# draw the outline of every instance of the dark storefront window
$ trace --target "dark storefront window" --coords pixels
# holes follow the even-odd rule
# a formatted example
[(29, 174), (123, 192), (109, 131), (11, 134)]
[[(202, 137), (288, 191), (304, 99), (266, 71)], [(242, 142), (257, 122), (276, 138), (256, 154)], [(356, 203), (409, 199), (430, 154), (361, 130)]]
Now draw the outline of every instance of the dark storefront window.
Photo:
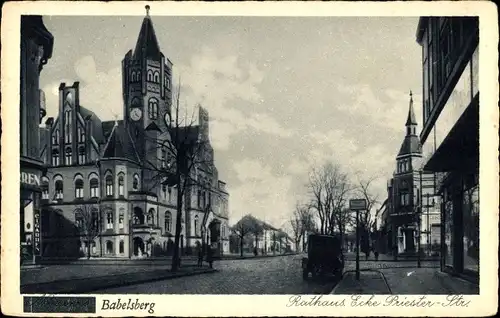
[(451, 194), (446, 190), (445, 194), (443, 206), (444, 226), (444, 262), (446, 266), (453, 266), (453, 256), (454, 252), (453, 247), (454, 247), (453, 232), (454, 228), (453, 223), (453, 203)]
[(464, 181), (463, 203), (462, 207), (463, 211), (463, 248), (464, 246), (463, 257), (464, 269), (479, 272), (479, 187), (477, 177), (471, 176)]

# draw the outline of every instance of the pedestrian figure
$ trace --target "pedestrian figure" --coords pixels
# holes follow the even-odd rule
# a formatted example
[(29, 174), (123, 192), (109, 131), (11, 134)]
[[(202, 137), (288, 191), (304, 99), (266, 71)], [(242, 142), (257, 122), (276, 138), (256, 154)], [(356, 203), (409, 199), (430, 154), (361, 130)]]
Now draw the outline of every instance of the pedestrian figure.
[(255, 246), (253, 250), (254, 256), (257, 256), (258, 254), (257, 249)]
[(378, 245), (377, 247), (378, 243), (375, 243), (373, 247), (373, 251), (375, 256), (375, 260), (378, 261), (379, 256)]
[(210, 268), (213, 268), (213, 252), (211, 247), (209, 246), (207, 246), (207, 261), (209, 264)]
[(203, 261), (204, 251), (205, 245), (201, 246), (200, 245), (198, 252), (198, 265), (199, 267), (203, 266)]

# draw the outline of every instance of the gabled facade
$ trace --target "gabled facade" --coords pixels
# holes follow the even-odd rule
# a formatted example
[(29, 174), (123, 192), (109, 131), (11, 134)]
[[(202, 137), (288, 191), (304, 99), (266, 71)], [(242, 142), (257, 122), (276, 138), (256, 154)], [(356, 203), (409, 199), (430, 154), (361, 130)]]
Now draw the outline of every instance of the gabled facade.
[[(42, 178), (44, 211), (42, 220), (43, 230), (43, 256), (47, 258), (54, 257), (72, 258), (85, 257), (89, 252), (92, 257), (135, 258), (168, 255), (173, 253), (177, 207), (177, 186), (158, 179), (158, 170), (167, 167), (172, 159), (161, 145), (171, 140), (172, 131), (168, 124), (171, 112), (171, 94), (172, 64), (162, 53), (156, 37), (151, 18), (148, 13), (142, 23), (135, 49), (128, 51), (122, 62), (123, 118), (119, 120), (101, 122), (100, 117), (80, 104), (79, 82), (69, 86), (62, 82), (59, 91), (59, 115), (55, 118), (49, 118), (41, 130), (42, 148), (40, 154), (48, 168), (46, 174)], [(193, 253), (203, 242), (200, 232), (202, 226), (209, 228), (210, 243), (220, 253), (227, 251), (228, 194), (224, 182), (219, 180), (208, 135), (208, 112), (200, 108), (199, 126), (176, 129), (175, 134), (187, 129), (195, 142), (202, 138), (206, 139), (208, 158), (206, 167), (196, 167), (199, 176), (208, 182), (201, 192), (191, 188), (185, 195), (181, 221), (180, 244), (181, 254)], [(82, 224), (87, 213), (91, 213), (98, 227), (97, 236), (90, 238), (82, 230)]]

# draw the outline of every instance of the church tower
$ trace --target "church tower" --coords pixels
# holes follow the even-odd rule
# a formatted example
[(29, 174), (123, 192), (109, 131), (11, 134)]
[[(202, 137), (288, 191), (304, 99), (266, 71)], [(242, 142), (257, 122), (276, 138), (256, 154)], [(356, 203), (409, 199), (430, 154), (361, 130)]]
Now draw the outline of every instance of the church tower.
[(161, 138), (168, 138), (168, 128), (165, 123), (166, 116), (170, 118), (172, 93), (172, 63), (161, 51), (149, 13), (150, 7), (146, 5), (146, 15), (143, 20), (137, 41), (134, 50), (128, 51), (122, 62), (122, 83), (124, 106), (124, 126), (135, 142), (138, 153), (143, 162), (160, 165), (161, 152), (158, 146)]

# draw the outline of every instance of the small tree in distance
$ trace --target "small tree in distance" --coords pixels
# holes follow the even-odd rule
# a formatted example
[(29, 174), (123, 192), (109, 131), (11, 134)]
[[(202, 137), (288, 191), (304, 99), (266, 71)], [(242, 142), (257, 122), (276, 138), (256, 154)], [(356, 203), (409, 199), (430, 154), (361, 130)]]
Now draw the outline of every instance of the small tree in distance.
[(79, 206), (78, 205), (75, 216), (76, 226), (80, 236), (83, 237), (87, 250), (87, 259), (90, 259), (91, 255), (91, 246), (95, 239), (99, 236), (100, 232), (100, 213), (98, 204), (83, 204)]

